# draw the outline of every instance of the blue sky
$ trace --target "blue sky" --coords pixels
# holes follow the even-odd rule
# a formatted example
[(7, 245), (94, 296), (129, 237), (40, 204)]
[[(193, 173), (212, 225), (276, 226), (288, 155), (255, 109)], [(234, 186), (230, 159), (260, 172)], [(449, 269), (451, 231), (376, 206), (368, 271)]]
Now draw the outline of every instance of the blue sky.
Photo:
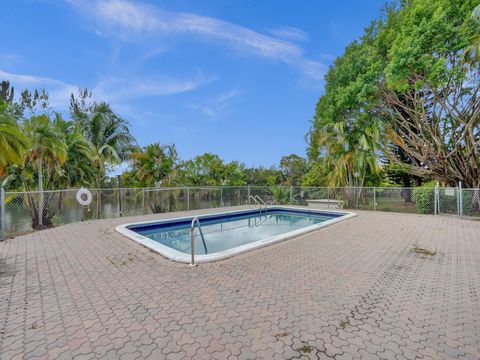
[(316, 103), (323, 90), (323, 76), (335, 57), (341, 54), (348, 43), (361, 35), (364, 28), (377, 17), (384, 1), (270, 0), (171, 0), (167, 1), (87, 0), (21, 0), (1, 2), (0, 31), (3, 35), (0, 47), (0, 79), (9, 79), (16, 88), (46, 88), (50, 93), (52, 106), (59, 111), (67, 109), (69, 94), (80, 86), (92, 89), (95, 99), (108, 101), (115, 110), (130, 122), (132, 131), (141, 146), (154, 142), (176, 144), (181, 158), (186, 159), (205, 152), (217, 153), (226, 161), (237, 160), (252, 166), (277, 164), (281, 156), (293, 153), (305, 155), (306, 143), (304, 137), (310, 125)]

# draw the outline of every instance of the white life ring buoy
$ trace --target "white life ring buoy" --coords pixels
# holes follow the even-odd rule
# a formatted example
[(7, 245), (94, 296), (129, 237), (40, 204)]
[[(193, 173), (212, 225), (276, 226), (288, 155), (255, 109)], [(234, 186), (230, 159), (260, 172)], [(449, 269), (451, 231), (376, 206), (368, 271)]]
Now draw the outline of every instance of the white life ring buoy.
[(87, 189), (86, 188), (83, 188), (79, 189), (76, 195), (76, 199), (79, 204), (83, 206), (89, 206), (92, 200), (92, 196), (91, 192)]

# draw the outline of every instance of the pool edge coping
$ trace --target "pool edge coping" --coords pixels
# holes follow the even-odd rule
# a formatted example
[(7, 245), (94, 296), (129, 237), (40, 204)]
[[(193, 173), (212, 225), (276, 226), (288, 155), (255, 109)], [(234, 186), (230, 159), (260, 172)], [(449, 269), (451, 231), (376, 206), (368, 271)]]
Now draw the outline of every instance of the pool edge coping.
[[(358, 216), (358, 214), (352, 212), (340, 210), (334, 210), (314, 209), (306, 207), (280, 206), (273, 205), (268, 208), (275, 208), (289, 210), (299, 210), (303, 211), (307, 210), (316, 213), (341, 213), (342, 215), (325, 221), (321, 223), (312, 225), (282, 234), (232, 248), (211, 254), (203, 254), (195, 255), (195, 263), (206, 263), (224, 260), (233, 256), (241, 254), (283, 241), (291, 239), (337, 223)], [(129, 226), (169, 222), (173, 220), (182, 220), (193, 219), (196, 215), (200, 218), (203, 216), (211, 216), (247, 212), (254, 209), (250, 208), (249, 209), (233, 210), (184, 216), (155, 220), (151, 220), (121, 224), (115, 227), (115, 231), (121, 234), (143, 246), (158, 253), (165, 258), (178, 262), (185, 263), (190, 263), (191, 259), (191, 255), (179, 251), (164, 245), (128, 229)]]

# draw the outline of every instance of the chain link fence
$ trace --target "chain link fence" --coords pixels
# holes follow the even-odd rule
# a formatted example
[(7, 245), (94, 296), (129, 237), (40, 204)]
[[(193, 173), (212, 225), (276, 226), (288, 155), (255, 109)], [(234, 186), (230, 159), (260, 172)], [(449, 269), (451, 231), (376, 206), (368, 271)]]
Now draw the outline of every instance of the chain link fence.
[(88, 220), (114, 218), (118, 217), (233, 206), (248, 204), (250, 196), (259, 196), (268, 204), (278, 204), (308, 206), (308, 200), (321, 200), (329, 206), (333, 203), (340, 204), (346, 209), (355, 209), (427, 214), (449, 214), (464, 217), (480, 217), (480, 189), (422, 187), (414, 188), (386, 187), (365, 187), (361, 188), (345, 187), (336, 188), (316, 187), (246, 186), (223, 186), (217, 187), (136, 188), (91, 189), (92, 201), (88, 206), (81, 206), (76, 199), (78, 189), (45, 191), (41, 193), (36, 191), (22, 192), (5, 192), (2, 188), (0, 194), (0, 239), (33, 231), (69, 223)]

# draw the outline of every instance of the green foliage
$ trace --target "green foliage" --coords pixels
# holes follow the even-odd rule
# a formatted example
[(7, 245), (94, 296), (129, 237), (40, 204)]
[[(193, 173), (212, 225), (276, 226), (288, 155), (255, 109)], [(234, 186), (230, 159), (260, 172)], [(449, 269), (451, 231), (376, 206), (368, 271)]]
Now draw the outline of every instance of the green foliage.
[(256, 168), (249, 168), (244, 170), (245, 175), (246, 179), (246, 184), (257, 186), (265, 186), (265, 185), (269, 186), (280, 185), (283, 181), (283, 173), (275, 167), (266, 168), (261, 166)]
[(301, 185), (304, 186), (325, 186), (327, 182), (327, 178), (328, 172), (323, 162), (323, 159), (318, 159), (320, 160), (315, 161), (308, 172), (304, 174), (302, 178)]
[(55, 179), (52, 187), (70, 188), (82, 186), (88, 186), (94, 182), (95, 176), (95, 171), (92, 162), (94, 154), (90, 144), (83, 134), (80, 128), (70, 121), (64, 120), (61, 116), (57, 114), (54, 121), (55, 126), (64, 136), (67, 154), (66, 160), (61, 167), (60, 176)]
[[(477, 49), (480, 27), (475, 7), (479, 5), (477, 0), (408, 0), (388, 6), (380, 20), (372, 23), (361, 38), (348, 46), (343, 55), (335, 60), (325, 77), (325, 91), (318, 101), (312, 127), (308, 135), (309, 143), (308, 153), (310, 161), (323, 160), (327, 185), (362, 185), (379, 175), (379, 161), (383, 158), (404, 164), (403, 171), (420, 178), (426, 176), (452, 183), (461, 180), (470, 186), (478, 186), (480, 177), (480, 166), (478, 154), (478, 138), (471, 134), (478, 134), (480, 104), (477, 99), (480, 88), (478, 78), (479, 63)], [(467, 62), (461, 59), (465, 53), (469, 53)], [(463, 164), (460, 170), (457, 164)]]
[(29, 140), (29, 148), (25, 155), (24, 163), (22, 169), (22, 173), (27, 190), (34, 188), (34, 185), (28, 181), (36, 177), (38, 185), (38, 189), (42, 190), (45, 185), (48, 188), (52, 180), (53, 182), (56, 176), (61, 176), (61, 169), (67, 159), (68, 154), (65, 140), (65, 136), (50, 118), (45, 114), (33, 116), (29, 119), (24, 121), (23, 127), (23, 131)]
[(90, 112), (83, 114), (73, 114), (75, 119), (76, 126), (80, 128), (88, 142), (91, 144), (93, 156), (92, 160), (95, 170), (95, 187), (101, 187), (104, 178), (106, 169), (109, 165), (116, 165), (127, 159), (132, 151), (135, 140), (129, 131), (128, 122), (115, 114), (108, 104), (101, 103), (92, 107)]
[[(480, 26), (476, 26), (476, 31), (474, 31), (470, 38), (469, 45), (464, 49), (463, 56), (463, 61), (474, 63), (480, 61)], [(478, 5), (472, 13), (471, 18), (472, 22), (477, 25), (480, 25), (480, 5)]]
[(289, 187), (279, 186), (277, 187), (272, 187), (271, 186), (270, 191), (272, 194), (274, 202), (277, 205), (292, 205), (296, 203), (295, 196), (292, 191), (293, 190)]
[[(92, 98), (92, 92), (87, 89), (81, 89), (70, 97), (70, 110), (71, 120), (66, 120), (50, 109), (48, 93), (44, 90), (22, 90), (19, 99), (15, 102), (14, 90), (7, 81), (2, 81), (0, 88), (0, 181), (11, 189), (37, 190), (67, 188), (73, 188), (83, 186), (97, 188), (112, 186), (112, 182), (107, 177), (109, 171), (118, 164), (129, 162), (130, 168), (121, 175), (122, 186), (136, 187), (185, 186), (225, 186), (299, 184), (302, 177), (307, 170), (306, 160), (294, 154), (281, 158), (281, 169), (260, 167), (245, 169), (245, 165), (236, 161), (226, 163), (216, 154), (206, 153), (184, 161), (179, 161), (175, 146), (156, 143), (141, 148), (135, 145), (135, 140), (129, 129), (129, 123), (117, 115), (108, 104), (95, 102)], [(155, 202), (155, 211), (162, 211), (171, 205), (164, 199)], [(39, 209), (34, 209), (35, 205), (34, 201), (29, 205), (37, 218)], [(98, 216), (101, 206), (101, 196), (96, 201)]]
[(290, 155), (282, 157), (280, 161), (280, 169), (284, 176), (285, 180), (284, 184), (288, 186), (298, 186), (301, 184), (301, 180), (303, 176), (307, 171), (307, 163), (305, 159), (295, 154), (290, 154)]
[(144, 186), (149, 187), (154, 186), (159, 187), (172, 174), (177, 160), (177, 153), (174, 145), (161, 146), (159, 142), (149, 145), (142, 149), (135, 152), (131, 155), (133, 172), (139, 186)]
[(28, 145), (28, 138), (23, 134), (21, 129), (14, 116), (10, 111), (8, 104), (4, 100), (0, 99), (0, 176), (4, 173), (7, 166), (11, 164), (20, 165), (22, 162), (23, 155)]
[(346, 48), (344, 55), (337, 59), (326, 75), (325, 93), (319, 100), (317, 104), (313, 124), (309, 136), (310, 141), (309, 148), (310, 160), (315, 162), (322, 158), (322, 163), (326, 170), (325, 182), (330, 186), (360, 186), (364, 184), (365, 179), (368, 174), (376, 174), (380, 171), (378, 166), (379, 150), (382, 145), (382, 124), (377, 113), (373, 111), (374, 102), (368, 103), (373, 97), (374, 89), (373, 80), (378, 69), (371, 68), (371, 49), (374, 38), (375, 25), (371, 25), (361, 42), (355, 42)]
[(149, 208), (152, 213), (161, 213), (170, 212), (178, 210), (176, 207), (180, 194), (180, 190), (172, 190), (167, 192), (159, 191), (158, 192), (154, 191), (150, 191), (145, 194), (146, 198), (146, 202)]
[(413, 189), (412, 199), (416, 204), (418, 211), (423, 214), (434, 214), (434, 187), (419, 187)]
[(175, 182), (180, 185), (185, 186), (212, 186), (227, 185), (232, 186), (245, 185), (244, 165), (235, 161), (225, 164), (218, 154), (206, 153), (205, 154), (197, 156), (193, 159), (181, 162), (178, 167), (178, 174)]

